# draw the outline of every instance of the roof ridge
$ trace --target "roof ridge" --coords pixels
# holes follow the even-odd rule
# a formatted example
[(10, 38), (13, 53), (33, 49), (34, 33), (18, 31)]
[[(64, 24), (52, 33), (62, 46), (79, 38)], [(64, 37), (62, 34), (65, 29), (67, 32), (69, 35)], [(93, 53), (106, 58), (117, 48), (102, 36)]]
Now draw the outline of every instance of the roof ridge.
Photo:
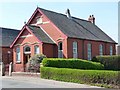
[(76, 17), (73, 16), (72, 18), (75, 19), (73, 18), (84, 21), (89, 22), (88, 20), (83, 19)]
[(0, 27), (0, 29), (4, 29), (11, 30), (20, 31), (18, 29), (14, 29), (10, 28)]
[[(67, 17), (65, 14), (56, 12), (54, 11), (45, 9), (38, 7), (40, 9), (53, 13), (65, 16)], [(70, 16), (73, 18), (81, 20), (88, 22), (90, 22), (84, 19), (78, 18), (79, 17)]]
[(66, 16), (65, 14), (57, 12), (50, 10), (45, 9), (38, 7), (41, 11), (41, 8), (43, 10), (54, 13), (59, 14)]

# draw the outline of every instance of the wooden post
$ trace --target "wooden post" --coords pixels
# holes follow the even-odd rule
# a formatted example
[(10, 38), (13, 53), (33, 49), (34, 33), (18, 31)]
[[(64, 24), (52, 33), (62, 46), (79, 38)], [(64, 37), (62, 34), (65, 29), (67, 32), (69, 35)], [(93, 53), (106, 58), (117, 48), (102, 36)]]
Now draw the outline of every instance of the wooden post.
[(1, 76), (5, 76), (5, 68), (3, 62), (1, 62)]
[(9, 65), (9, 76), (12, 76), (12, 61)]

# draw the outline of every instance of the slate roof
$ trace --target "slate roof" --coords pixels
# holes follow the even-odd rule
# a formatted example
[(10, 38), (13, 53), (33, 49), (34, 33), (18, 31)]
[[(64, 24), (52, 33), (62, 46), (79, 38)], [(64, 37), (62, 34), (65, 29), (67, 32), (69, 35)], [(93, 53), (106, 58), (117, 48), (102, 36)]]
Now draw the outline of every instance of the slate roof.
[(10, 47), (10, 46), (17, 36), (19, 34), (20, 30), (12, 29), (0, 27), (0, 42), (1, 40), (0, 46), (9, 47)]
[(27, 25), (28, 27), (34, 34), (39, 40), (45, 43), (47, 43), (54, 44), (54, 42), (50, 39), (49, 35), (48, 37), (46, 33), (45, 35), (45, 33), (40, 27), (31, 25)]
[(89, 21), (81, 19), (74, 17), (71, 18), (73, 19), (69, 19), (66, 15), (59, 13), (58, 13), (51, 11), (40, 8), (39, 9), (55, 24), (65, 35), (67, 35), (69, 37), (73, 38), (86, 39), (100, 41), (115, 43), (117, 43), (106, 34), (98, 27), (94, 24), (89, 22)]

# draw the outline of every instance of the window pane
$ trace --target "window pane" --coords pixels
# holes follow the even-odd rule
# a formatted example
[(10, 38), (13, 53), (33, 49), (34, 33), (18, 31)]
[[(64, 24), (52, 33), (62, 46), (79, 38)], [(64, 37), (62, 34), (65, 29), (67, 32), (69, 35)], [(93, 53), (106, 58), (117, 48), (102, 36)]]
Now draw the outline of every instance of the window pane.
[(110, 55), (114, 54), (113, 53), (113, 49), (111, 45), (110, 47)]
[(34, 50), (35, 49), (34, 53), (35, 51), (35, 54), (40, 54), (40, 51), (39, 46), (35, 46)]
[(62, 42), (59, 42), (58, 45), (58, 58), (63, 58), (63, 49)]
[(73, 48), (77, 48), (77, 42), (73, 42)]
[(77, 58), (78, 57), (77, 54), (78, 56), (77, 49), (77, 42), (73, 42), (73, 58)]
[(58, 48), (59, 50), (63, 50), (62, 46), (62, 42), (61, 42), (57, 45), (59, 45)]
[(39, 17), (36, 22), (38, 23), (36, 24), (41, 24), (42, 23), (42, 19), (43, 18)]
[(16, 49), (16, 61), (19, 62), (20, 62), (20, 48), (18, 46)]
[(58, 58), (63, 58), (63, 52), (59, 50), (58, 53)]
[(102, 57), (103, 53), (103, 47), (100, 43), (99, 49), (99, 53)]
[(25, 52), (29, 52), (30, 51), (30, 47), (26, 47), (25, 50)]
[(77, 49), (73, 49), (73, 53), (77, 53)]
[(87, 44), (87, 48), (88, 52), (87, 50), (88, 56), (88, 60), (91, 60), (92, 55), (90, 54), (92, 53), (91, 50), (91, 44)]

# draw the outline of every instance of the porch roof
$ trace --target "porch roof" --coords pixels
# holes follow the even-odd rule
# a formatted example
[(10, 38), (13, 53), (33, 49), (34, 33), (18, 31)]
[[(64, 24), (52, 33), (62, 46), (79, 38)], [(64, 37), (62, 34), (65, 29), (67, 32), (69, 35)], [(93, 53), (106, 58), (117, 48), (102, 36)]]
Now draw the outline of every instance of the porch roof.
[(45, 43), (47, 43), (54, 44), (55, 42), (46, 34), (45, 33), (40, 27), (31, 25), (27, 25), (28, 27), (32, 32), (32, 34), (33, 32), (35, 36), (41, 41)]

